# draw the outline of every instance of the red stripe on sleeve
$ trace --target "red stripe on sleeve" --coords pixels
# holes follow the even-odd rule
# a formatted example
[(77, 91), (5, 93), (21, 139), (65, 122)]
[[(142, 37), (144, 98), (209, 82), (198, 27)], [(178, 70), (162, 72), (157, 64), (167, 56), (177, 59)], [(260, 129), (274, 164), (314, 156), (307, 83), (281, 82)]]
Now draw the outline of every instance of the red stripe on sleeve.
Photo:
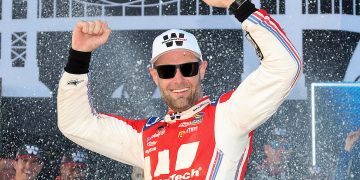
[(130, 126), (134, 129), (139, 133), (141, 133), (143, 128), (144, 127), (147, 120), (147, 119), (136, 120), (134, 119), (128, 119), (121, 116), (116, 115), (112, 114), (103, 114), (105, 115), (116, 118), (117, 119), (124, 122)]
[(240, 180), (244, 179), (246, 170), (250, 155), (252, 151), (253, 135), (254, 131), (251, 131), (249, 134), (250, 141), (249, 148), (246, 158), (246, 159), (241, 171)]

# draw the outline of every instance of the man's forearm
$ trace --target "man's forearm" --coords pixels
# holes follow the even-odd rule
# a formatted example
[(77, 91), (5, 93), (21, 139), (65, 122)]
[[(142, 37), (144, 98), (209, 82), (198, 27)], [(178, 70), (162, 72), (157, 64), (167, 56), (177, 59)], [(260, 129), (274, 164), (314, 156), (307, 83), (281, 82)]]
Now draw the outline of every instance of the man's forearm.
[(246, 135), (267, 120), (277, 109), (284, 100), (294, 86), (299, 77), (302, 66), (301, 60), (297, 52), (276, 21), (275, 21), (263, 10), (256, 10), (253, 4), (247, 1), (240, 8), (244, 8), (247, 13), (235, 12), (234, 15), (242, 24), (243, 29), (246, 33), (247, 38), (251, 41), (260, 57), (261, 61), (260, 67), (252, 73), (245, 79), (231, 96), (229, 100), (218, 106), (219, 113), (226, 119), (230, 120), (235, 123), (234, 128), (237, 128), (239, 133)]

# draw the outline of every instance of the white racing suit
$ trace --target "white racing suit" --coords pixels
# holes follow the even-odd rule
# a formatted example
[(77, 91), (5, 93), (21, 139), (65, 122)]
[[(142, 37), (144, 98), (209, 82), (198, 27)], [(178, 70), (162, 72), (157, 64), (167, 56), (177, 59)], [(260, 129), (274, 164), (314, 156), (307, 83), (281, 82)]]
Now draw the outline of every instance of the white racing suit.
[(88, 75), (65, 72), (60, 80), (57, 99), (58, 109), (58, 127), (65, 136), (76, 143), (88, 149), (118, 161), (143, 168), (145, 179), (243, 179), (251, 150), (252, 136), (253, 130), (263, 123), (273, 114), (289, 93), (297, 80), (301, 71), (302, 63), (295, 49), (277, 23), (264, 11), (256, 9), (245, 17), (241, 26), (256, 48), (261, 58), (261, 65), (251, 74), (233, 91), (223, 94), (216, 102), (210, 102), (209, 97), (204, 97), (191, 108), (184, 112), (173, 114), (168, 114), (163, 117), (153, 117), (141, 120), (130, 120), (119, 116), (102, 114), (98, 113), (93, 109), (89, 100), (88, 89)]

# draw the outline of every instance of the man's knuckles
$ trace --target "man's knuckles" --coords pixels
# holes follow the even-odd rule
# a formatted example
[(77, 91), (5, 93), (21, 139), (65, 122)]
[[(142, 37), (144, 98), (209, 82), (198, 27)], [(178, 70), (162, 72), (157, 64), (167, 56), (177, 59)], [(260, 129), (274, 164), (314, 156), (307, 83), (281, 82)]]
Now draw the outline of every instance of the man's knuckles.
[(92, 35), (99, 35), (103, 33), (104, 31), (102, 26), (103, 26), (101, 21), (81, 21), (77, 23), (77, 25), (81, 30), (82, 33)]

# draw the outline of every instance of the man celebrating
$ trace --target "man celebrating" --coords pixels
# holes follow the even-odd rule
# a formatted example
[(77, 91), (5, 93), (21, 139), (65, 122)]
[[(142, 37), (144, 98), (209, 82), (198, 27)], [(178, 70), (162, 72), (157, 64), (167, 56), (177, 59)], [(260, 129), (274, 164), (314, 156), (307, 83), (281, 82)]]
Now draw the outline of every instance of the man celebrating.
[(111, 31), (103, 21), (77, 23), (72, 36), (72, 47), (64, 73), (59, 83), (58, 96), (58, 125), (63, 134), (71, 140), (84, 147), (121, 162), (143, 168), (145, 179), (242, 179), (245, 173), (247, 161), (251, 151), (252, 131), (271, 116), (289, 93), (299, 76), (302, 64), (296, 51), (279, 26), (265, 11), (256, 9), (250, 1), (238, 0), (203, 0), (210, 6), (229, 8), (241, 23), (247, 37), (254, 45), (261, 59), (261, 66), (241, 83), (236, 90), (224, 94), (216, 101), (211, 103), (210, 98), (202, 94), (201, 81), (205, 75), (207, 63), (202, 57), (202, 53), (194, 36), (186, 31), (174, 29), (165, 32), (155, 38), (153, 44), (150, 73), (168, 107), (168, 114), (162, 117), (152, 117), (141, 120), (131, 120), (118, 116), (95, 113), (89, 101), (88, 90), (88, 75), (91, 52), (106, 42)]

